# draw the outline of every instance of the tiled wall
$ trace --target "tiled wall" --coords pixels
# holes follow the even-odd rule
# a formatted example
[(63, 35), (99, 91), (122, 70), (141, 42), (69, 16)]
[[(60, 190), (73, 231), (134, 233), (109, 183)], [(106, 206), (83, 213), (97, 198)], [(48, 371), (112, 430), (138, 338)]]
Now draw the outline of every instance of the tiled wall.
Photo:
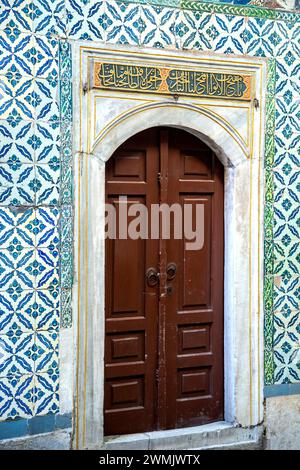
[(300, 381), (300, 165), (300, 72), (300, 25), (298, 16), (287, 12), (244, 6), (220, 5), (188, 0), (176, 0), (132, 2), (85, 0), (2, 0), (0, 14), (0, 263), (0, 342), (2, 356), (0, 360), (0, 420), (29, 417), (59, 412), (59, 329), (71, 326), (72, 246), (72, 139), (71, 48), (75, 41), (82, 39), (94, 41), (155, 47), (262, 56), (269, 58), (268, 120), (267, 124), (266, 167), (265, 253), (266, 263), (265, 288), (266, 384), (296, 383)]

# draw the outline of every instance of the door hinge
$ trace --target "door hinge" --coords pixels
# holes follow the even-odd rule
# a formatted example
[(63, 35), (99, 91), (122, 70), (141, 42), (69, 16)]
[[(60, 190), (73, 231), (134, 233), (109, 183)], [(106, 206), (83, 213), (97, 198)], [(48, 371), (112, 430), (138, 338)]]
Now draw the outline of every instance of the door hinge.
[(160, 185), (161, 181), (161, 174), (159, 171), (157, 175), (158, 182)]
[(155, 374), (155, 379), (157, 383), (159, 380), (159, 369), (156, 369)]
[(254, 98), (253, 102), (255, 110), (256, 109), (260, 108), (259, 107), (259, 100), (256, 98)]

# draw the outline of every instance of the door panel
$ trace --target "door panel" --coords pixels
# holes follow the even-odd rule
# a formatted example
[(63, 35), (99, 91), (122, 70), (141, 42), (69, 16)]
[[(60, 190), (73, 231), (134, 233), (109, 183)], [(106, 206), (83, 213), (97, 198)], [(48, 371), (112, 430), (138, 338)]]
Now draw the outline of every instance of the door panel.
[[(185, 203), (193, 206), (193, 230), (196, 224), (196, 203), (204, 206), (204, 243), (201, 249), (191, 251), (186, 249), (187, 239), (174, 239), (171, 232), (170, 240), (143, 239), (132, 240), (126, 239), (106, 240), (106, 277), (105, 434), (118, 434), (197, 425), (223, 418), (223, 187), (223, 167), (210, 149), (195, 137), (181, 130), (152, 128), (135, 136), (119, 148), (107, 164), (106, 175), (106, 199), (119, 210), (118, 196), (127, 196), (129, 205), (134, 202), (144, 203), (150, 212), (151, 204), (166, 203), (170, 205), (178, 203), (184, 208)], [(149, 267), (159, 271), (159, 283), (149, 287), (145, 275)]]
[[(105, 302), (106, 314), (105, 327), (106, 331), (105, 348), (105, 409), (104, 418), (105, 434), (117, 434), (130, 433), (156, 429), (156, 390), (157, 334), (158, 286), (151, 287), (147, 285), (145, 278), (146, 267), (158, 266), (158, 240), (128, 239), (106, 239), (106, 297)], [(136, 136), (119, 148), (107, 164), (106, 173), (106, 203), (112, 203), (119, 211), (118, 196), (127, 196), (128, 207), (134, 202), (143, 203), (148, 207), (158, 200), (157, 174), (159, 170), (159, 150), (155, 130), (150, 130), (142, 136)], [(119, 227), (116, 223), (117, 233)]]

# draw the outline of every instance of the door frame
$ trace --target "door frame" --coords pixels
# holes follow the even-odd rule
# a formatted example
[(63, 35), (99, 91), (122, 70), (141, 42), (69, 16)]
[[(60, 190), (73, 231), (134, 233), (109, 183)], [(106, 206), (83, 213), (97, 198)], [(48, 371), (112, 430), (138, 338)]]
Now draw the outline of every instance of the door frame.
[[(80, 71), (80, 76), (74, 82), (75, 150), (75, 277), (73, 295), (75, 340), (77, 357), (74, 370), (75, 386), (74, 394), (75, 406), (74, 415), (75, 423), (73, 444), (75, 448), (100, 448), (103, 443), (104, 351), (104, 262), (104, 211), (105, 189), (105, 163), (119, 146), (133, 135), (155, 125), (181, 128), (198, 137), (211, 147), (224, 166), (224, 225), (225, 229), (224, 304), (224, 403), (225, 421), (246, 427), (258, 425), (263, 419), (263, 201), (264, 120), (265, 114), (264, 87), (266, 83), (266, 60), (224, 58), (218, 55), (197, 54), (198, 63), (202, 60), (214, 69), (237, 67), (251, 72), (255, 78), (255, 96), (261, 105), (257, 111), (253, 102), (249, 103), (249, 119), (232, 121), (232, 107), (239, 108), (236, 102), (217, 113), (219, 102), (214, 102), (215, 108), (209, 106), (212, 100), (196, 102), (188, 98), (176, 101), (161, 97), (140, 103), (121, 113), (111, 126), (109, 121), (104, 130), (93, 136), (90, 130), (97, 128), (97, 115), (102, 110), (97, 100), (97, 91), (92, 89), (83, 94), (82, 87), (89, 75), (91, 58), (100, 57), (109, 47), (90, 48), (90, 44), (83, 43), (76, 47), (73, 70)], [(245, 125), (252, 141), (248, 148), (241, 137)], [(113, 98), (117, 110), (122, 107), (120, 92)], [(160, 59), (167, 52), (161, 51), (151, 51), (151, 57)], [(179, 57), (191, 60), (195, 60), (195, 55), (181, 52)], [(128, 49), (114, 47), (113, 54), (119, 51), (128, 53)], [(172, 60), (177, 56), (167, 51)]]

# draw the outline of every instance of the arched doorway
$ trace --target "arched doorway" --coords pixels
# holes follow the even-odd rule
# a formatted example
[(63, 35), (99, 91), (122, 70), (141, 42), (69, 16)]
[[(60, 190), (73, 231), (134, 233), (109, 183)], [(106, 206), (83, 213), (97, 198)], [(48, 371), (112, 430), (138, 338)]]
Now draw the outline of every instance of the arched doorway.
[(223, 205), (224, 193), (223, 166), (208, 146), (188, 132), (174, 128), (151, 128), (132, 137), (117, 149), (106, 165), (106, 201), (116, 209), (117, 221), (122, 201), (119, 196), (127, 197), (126, 208), (136, 203), (144, 205), (149, 213), (153, 204), (184, 205), (201, 205), (204, 209), (204, 243), (201, 249), (186, 250), (186, 238), (176, 238), (164, 239), (160, 229), (158, 238), (149, 237), (132, 239), (121, 236), (106, 241), (105, 267), (106, 272), (105, 289), (105, 377), (104, 424), (105, 434), (122, 434), (197, 425), (223, 419), (223, 329), (224, 209)]

